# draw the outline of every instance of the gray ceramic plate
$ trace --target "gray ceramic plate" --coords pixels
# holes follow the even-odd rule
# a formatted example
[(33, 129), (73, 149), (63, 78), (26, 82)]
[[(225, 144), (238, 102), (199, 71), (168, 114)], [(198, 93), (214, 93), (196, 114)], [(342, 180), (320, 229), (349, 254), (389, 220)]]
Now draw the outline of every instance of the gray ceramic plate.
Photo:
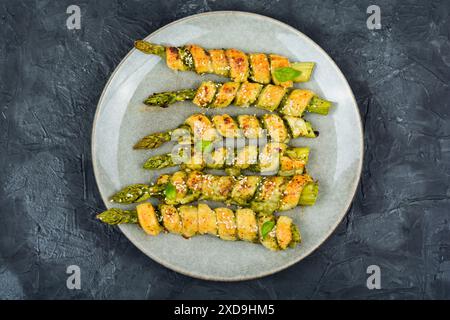
[[(362, 126), (356, 102), (346, 79), (332, 60), (317, 44), (300, 32), (287, 25), (273, 19), (258, 15), (240, 12), (213, 12), (188, 17), (169, 24), (145, 38), (155, 43), (178, 45), (193, 43), (209, 48), (236, 48), (249, 52), (277, 53), (288, 56), (293, 61), (314, 61), (317, 65), (312, 81), (302, 86), (312, 89), (336, 104), (329, 116), (310, 115), (306, 116), (320, 132), (320, 136), (315, 140), (297, 139), (292, 144), (310, 146), (312, 151), (310, 159), (309, 173), (320, 182), (320, 195), (315, 206), (286, 212), (300, 226), (303, 242), (298, 248), (280, 252), (272, 252), (258, 245), (241, 242), (227, 242), (207, 236), (201, 236), (186, 240), (178, 236), (167, 234), (156, 237), (147, 236), (135, 225), (124, 225), (119, 228), (137, 247), (154, 260), (171, 269), (190, 276), (204, 279), (229, 281), (256, 278), (271, 274), (286, 268), (303, 259), (319, 246), (333, 231), (344, 216), (350, 205), (360, 177), (363, 153)], [(195, 87), (203, 80), (214, 76), (200, 76), (190, 72), (176, 73), (168, 69), (160, 58), (132, 50), (119, 65), (109, 80), (99, 102), (94, 123), (92, 142), (93, 163), (99, 190), (107, 207), (112, 207), (107, 198), (124, 186), (132, 183), (153, 181), (162, 171), (151, 172), (141, 169), (142, 164), (148, 156), (170, 150), (170, 145), (154, 151), (133, 151), (131, 147), (143, 135), (176, 127), (189, 115), (200, 110), (186, 101), (165, 109), (145, 107), (142, 102), (147, 95), (155, 92)], [(262, 114), (261, 110), (230, 107), (225, 111), (230, 114), (247, 113)], [(209, 114), (223, 112), (225, 110), (207, 110)]]

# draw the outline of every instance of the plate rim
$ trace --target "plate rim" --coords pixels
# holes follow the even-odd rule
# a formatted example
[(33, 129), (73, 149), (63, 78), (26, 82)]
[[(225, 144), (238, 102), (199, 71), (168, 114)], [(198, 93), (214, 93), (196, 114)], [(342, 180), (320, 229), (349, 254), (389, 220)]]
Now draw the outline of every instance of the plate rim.
[[(143, 39), (146, 39), (155, 35), (167, 28), (175, 24), (203, 16), (208, 16), (228, 14), (247, 16), (251, 16), (263, 20), (268, 20), (290, 30), (307, 41), (318, 50), (330, 61), (332, 66), (340, 77), (344, 80), (346, 86), (349, 90), (357, 112), (358, 118), (357, 122), (360, 135), (360, 154), (357, 171), (357, 179), (354, 180), (351, 189), (351, 194), (346, 201), (346, 205), (339, 217), (325, 235), (325, 237), (315, 246), (309, 249), (303, 256), (298, 258), (279, 267), (251, 276), (222, 277), (218, 276), (207, 276), (182, 269), (158, 258), (146, 252), (142, 246), (136, 241), (130, 238), (119, 224), (119, 228), (128, 240), (145, 255), (166, 268), (187, 276), (203, 280), (212, 281), (232, 282), (259, 279), (282, 271), (296, 264), (302, 260), (308, 257), (327, 241), (334, 232), (348, 212), (356, 195), (357, 189), (360, 183), (364, 158), (364, 137), (363, 124), (360, 110), (352, 89), (348, 83), (347, 79), (333, 59), (329, 56), (327, 52), (308, 36), (288, 24), (271, 17), (251, 12), (228, 10), (221, 10), (219, 11), (212, 11), (195, 14), (173, 21), (152, 32)], [(96, 185), (103, 202), (106, 207), (109, 202), (100, 189), (98, 179), (98, 171), (96, 157), (96, 148), (95, 139), (97, 122), (107, 89), (109, 88), (110, 84), (129, 57), (136, 49), (132, 48), (125, 56), (116, 67), (110, 76), (104, 87), (97, 104), (92, 126), (91, 135), (91, 158)]]

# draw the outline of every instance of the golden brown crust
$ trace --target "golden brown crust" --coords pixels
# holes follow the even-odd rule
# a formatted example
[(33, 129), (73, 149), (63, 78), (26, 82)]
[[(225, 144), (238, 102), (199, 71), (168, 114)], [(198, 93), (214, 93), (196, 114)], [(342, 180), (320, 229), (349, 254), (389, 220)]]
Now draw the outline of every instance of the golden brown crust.
[(251, 79), (256, 82), (264, 84), (267, 84), (271, 82), (271, 78), (270, 65), (269, 60), (266, 54), (260, 53), (254, 53), (249, 55), (249, 59), (251, 68)]
[(286, 216), (280, 216), (277, 221), (276, 226), (276, 238), (280, 249), (284, 250), (288, 247), (292, 240), (292, 230), (291, 228), (293, 223), (291, 218)]
[(174, 47), (167, 47), (166, 50), (166, 63), (169, 68), (173, 70), (181, 71), (185, 71), (187, 69), (186, 68), (180, 56), (178, 48)]
[(187, 118), (185, 122), (191, 129), (194, 139), (198, 140), (211, 141), (215, 140), (217, 136), (216, 131), (212, 123), (208, 117), (203, 114), (194, 114)]
[(177, 208), (175, 206), (171, 205), (162, 204), (160, 207), (160, 211), (162, 216), (162, 221), (165, 228), (168, 232), (172, 233), (181, 234), (182, 232), (182, 224), (181, 217), (179, 216)]
[(202, 190), (203, 176), (203, 175), (201, 172), (197, 171), (193, 171), (188, 174), (187, 181), (186, 183), (189, 189), (195, 192), (198, 192)]
[(212, 105), (213, 108), (221, 108), (229, 106), (232, 102), (233, 101), (240, 86), (240, 84), (236, 82), (226, 82), (219, 88)]
[(286, 92), (285, 88), (281, 86), (273, 85), (269, 84), (264, 87), (261, 92), (258, 99), (257, 106), (260, 108), (265, 109), (271, 111), (275, 111), (280, 104)]
[(255, 103), (261, 90), (263, 86), (264, 85), (258, 84), (260, 83), (243, 82), (240, 87), (236, 94), (236, 97), (234, 102), (236, 106), (247, 107)]
[(197, 207), (193, 206), (181, 206), (178, 211), (182, 221), (182, 235), (187, 238), (194, 236), (198, 231), (198, 211)]
[(158, 235), (162, 230), (162, 228), (159, 223), (157, 218), (156, 213), (152, 204), (147, 202), (140, 204), (136, 207), (138, 218), (139, 223), (145, 233), (154, 236)]
[(249, 139), (255, 139), (262, 136), (263, 132), (261, 125), (258, 118), (256, 116), (252, 115), (239, 115), (238, 117), (238, 121), (240, 129), (241, 129), (244, 136)]
[(213, 70), (210, 57), (208, 53), (202, 47), (195, 45), (191, 45), (187, 46), (187, 48), (190, 52), (192, 56), (194, 64), (195, 71), (200, 74), (207, 73), (211, 73), (214, 71)]
[(267, 131), (268, 136), (270, 137), (272, 141), (277, 142), (286, 142), (289, 138), (289, 134), (282, 118), (275, 114), (265, 114), (263, 117), (264, 126)]
[(306, 108), (309, 104), (314, 95), (312, 91), (304, 89), (295, 89), (290, 93), (285, 102), (280, 112), (287, 116), (291, 116), (300, 117), (303, 113)]
[(247, 80), (249, 73), (249, 63), (247, 55), (243, 52), (235, 49), (228, 49), (225, 51), (230, 69), (230, 78), (235, 82), (243, 82)]
[(258, 234), (258, 227), (256, 217), (256, 215), (253, 210), (247, 208), (237, 209), (235, 214), (236, 216), (236, 224), (237, 228), (238, 238), (245, 241), (253, 242), (257, 240)]
[(217, 235), (217, 222), (216, 215), (215, 211), (210, 208), (207, 204), (200, 203), (199, 205), (198, 203), (198, 225), (199, 227), (198, 232), (201, 234), (206, 234)]
[(217, 115), (213, 116), (212, 121), (215, 127), (221, 136), (226, 137), (232, 138), (235, 137), (240, 137), (240, 131), (238, 125), (234, 120), (232, 117), (227, 114), (222, 114), (224, 115)]
[(218, 49), (213, 49), (208, 51), (209, 54), (211, 59), (211, 63), (213, 71), (215, 74), (227, 77), (229, 74), (229, 67), (227, 58), (224, 50)]
[(234, 212), (228, 208), (217, 208), (215, 209), (217, 221), (218, 233), (219, 237), (224, 240), (228, 240), (232, 241), (237, 240), (237, 231)]
[(304, 187), (307, 183), (312, 182), (312, 178), (307, 175), (295, 175), (290, 179), (288, 183), (284, 186), (283, 195), (280, 201), (280, 210), (289, 210), (297, 206), (300, 198), (300, 196)]
[(193, 101), (194, 104), (200, 107), (206, 107), (210, 104), (211, 104), (214, 98), (217, 91), (217, 87), (216, 84), (210, 81), (206, 81), (201, 84), (197, 90), (194, 98)]

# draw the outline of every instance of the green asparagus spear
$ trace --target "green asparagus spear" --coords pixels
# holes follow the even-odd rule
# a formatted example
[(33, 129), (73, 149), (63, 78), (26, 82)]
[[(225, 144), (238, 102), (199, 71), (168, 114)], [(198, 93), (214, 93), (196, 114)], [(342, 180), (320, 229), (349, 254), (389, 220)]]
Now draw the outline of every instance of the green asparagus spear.
[(120, 209), (118, 208), (112, 208), (97, 215), (97, 218), (103, 222), (112, 225), (122, 224), (129, 223), (138, 223), (137, 213), (136, 210), (128, 210), (130, 211)]
[(144, 201), (148, 199), (153, 196), (160, 196), (164, 189), (159, 186), (151, 186), (144, 184), (135, 184), (127, 187), (123, 189), (117, 193), (111, 198), (111, 202), (124, 203), (132, 203)]
[(136, 40), (134, 44), (136, 49), (137, 49), (144, 53), (148, 54), (157, 55), (163, 57), (165, 57), (165, 47), (147, 42), (142, 40)]
[[(190, 144), (195, 140), (202, 140), (202, 143), (210, 143), (214, 140), (218, 141), (226, 137), (225, 132), (228, 128), (219, 131), (218, 125), (219, 121), (213, 120), (220, 120), (228, 125), (233, 127), (235, 137), (242, 137), (250, 139), (254, 139), (261, 138), (260, 132), (264, 132), (261, 130), (266, 127), (266, 136), (272, 141), (277, 141), (287, 143), (290, 138), (296, 138), (300, 137), (313, 138), (317, 136), (317, 132), (312, 127), (311, 123), (299, 117), (285, 116), (281, 117), (275, 114), (265, 115), (261, 117), (257, 117), (253, 115), (239, 115), (237, 120), (226, 114), (211, 117), (201, 114), (194, 114), (186, 119), (185, 123), (176, 129), (148, 135), (135, 144), (134, 149), (152, 149), (160, 147), (164, 143), (170, 141), (173, 136), (178, 139), (179, 144)], [(202, 132), (210, 133), (216, 129), (215, 134), (210, 135), (207, 139), (194, 135), (195, 129), (202, 126), (206, 127)]]
[(196, 171), (186, 172), (180, 171), (170, 175), (164, 175), (159, 178), (157, 184), (151, 186), (140, 184), (128, 186), (111, 197), (113, 202), (127, 204), (141, 202), (151, 197), (157, 197), (169, 204), (186, 204), (200, 199), (223, 202), (247, 206), (257, 211), (271, 212), (277, 210), (287, 210), (297, 206), (309, 206), (314, 204), (318, 194), (318, 184), (307, 175), (295, 175), (290, 177), (274, 176), (241, 176), (237, 177), (227, 176), (217, 176)]
[[(292, 116), (301, 117), (304, 111), (323, 115), (327, 115), (332, 105), (330, 101), (320, 98), (309, 90), (297, 89), (287, 90), (279, 86), (269, 85), (256, 87), (255, 84), (245, 83), (240, 84), (240, 89), (232, 91), (225, 87), (226, 93), (222, 92), (224, 85), (218, 83), (204, 82), (198, 89), (187, 89), (178, 91), (157, 93), (151, 95), (143, 102), (147, 105), (164, 107), (178, 101), (192, 100), (194, 104), (200, 107), (225, 107), (230, 105), (234, 102), (237, 106), (241, 106), (245, 107), (251, 105), (255, 107), (272, 111), (276, 110), (282, 114)], [(216, 94), (205, 95), (204, 90), (216, 90)], [(226, 101), (225, 103), (220, 103), (216, 102), (218, 95), (221, 102)], [(224, 95), (228, 99), (222, 100)], [(241, 100), (246, 102), (241, 105)], [(248, 96), (252, 96), (251, 100)]]
[(164, 107), (179, 101), (193, 100), (196, 93), (196, 89), (186, 89), (184, 90), (169, 92), (156, 93), (148, 97), (144, 102), (146, 105)]
[[(169, 105), (180, 101), (193, 100), (197, 91), (190, 89), (184, 89), (186, 90), (181, 90), (173, 92), (171, 92), (161, 93), (156, 96), (152, 97), (151, 101), (148, 98), (145, 103), (148, 105), (153, 106), (167, 107)], [(148, 99), (151, 103), (147, 103)]]
[[(175, 166), (180, 164), (183, 169), (202, 170), (206, 168), (217, 169), (225, 169), (228, 175), (237, 176), (241, 174), (241, 170), (247, 170), (255, 172), (259, 172), (263, 171), (259, 163), (260, 157), (271, 157), (276, 161), (275, 157), (268, 154), (262, 149), (258, 154), (256, 145), (252, 148), (257, 152), (254, 156), (250, 155), (247, 148), (238, 149), (235, 153), (230, 150), (223, 152), (222, 157), (219, 161), (208, 163), (207, 153), (205, 156), (202, 149), (201, 158), (201, 163), (195, 163), (193, 166), (189, 161), (191, 158), (184, 159), (179, 157), (179, 155), (166, 154), (153, 156), (148, 159), (143, 166), (144, 169), (152, 170)], [(308, 161), (309, 151), (309, 147), (290, 147), (280, 151), (276, 150), (279, 154), (278, 159), (279, 163), (281, 158), (280, 166), (278, 170), (278, 175), (289, 176), (303, 173), (304, 167)], [(268, 148), (270, 153), (274, 152), (275, 148)], [(196, 149), (193, 149), (193, 153), (196, 154)], [(172, 158), (175, 156), (177, 161)], [(232, 156), (228, 157), (230, 153)]]
[(212, 209), (206, 204), (202, 203), (197, 206), (184, 206), (176, 207), (172, 205), (161, 205), (157, 210), (151, 203), (144, 203), (137, 206), (135, 210), (110, 209), (99, 214), (97, 218), (108, 225), (129, 224), (139, 224), (145, 233), (152, 236), (157, 236), (163, 231), (175, 234), (179, 234), (186, 238), (198, 235), (210, 235), (218, 237), (223, 240), (239, 240), (261, 244), (272, 250), (283, 250), (294, 247), (302, 241), (298, 228), (293, 222), (292, 218), (285, 216), (276, 217), (272, 214), (267, 213), (259, 214), (250, 209), (238, 209), (234, 211), (228, 208), (220, 208)]
[(271, 83), (283, 85), (285, 87), (292, 87), (293, 82), (304, 82), (309, 80), (313, 71), (314, 66), (314, 62), (300, 62), (290, 63), (288, 58), (274, 54), (253, 53), (247, 54), (239, 50), (233, 49), (216, 49), (208, 50), (196, 45), (189, 45), (178, 47), (164, 46), (153, 44), (143, 40), (139, 40), (135, 42), (135, 48), (146, 54), (150, 54), (157, 55), (165, 59), (168, 67), (173, 70), (180, 71), (193, 71), (199, 74), (210, 73), (228, 77), (237, 82), (244, 82), (250, 80), (256, 83), (266, 84)]

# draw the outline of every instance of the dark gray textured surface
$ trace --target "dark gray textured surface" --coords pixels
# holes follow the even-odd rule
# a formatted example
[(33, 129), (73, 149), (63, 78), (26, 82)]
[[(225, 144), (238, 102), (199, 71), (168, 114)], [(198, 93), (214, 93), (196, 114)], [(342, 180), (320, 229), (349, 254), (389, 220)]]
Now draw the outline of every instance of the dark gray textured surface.
[[(0, 299), (25, 298), (139, 298), (248, 299), (259, 298), (450, 298), (450, 20), (450, 3), (446, 1), (256, 1), (126, 1), (10, 1), (0, 2)], [(91, 165), (90, 140), (92, 122), (97, 102), (108, 77), (130, 48), (134, 39), (142, 37), (172, 21), (192, 14), (212, 10), (236, 10), (256, 12), (281, 20), (304, 32), (326, 50), (346, 75), (358, 101), (365, 126), (366, 155), (361, 184), (351, 210), (331, 238), (307, 259), (283, 272), (259, 280), (236, 283), (214, 283), (189, 278), (163, 268), (136, 249), (118, 230), (100, 224), (94, 220), (94, 214), (104, 208), (96, 187)], [(366, 26), (366, 9), (371, 3), (381, 6), (382, 30), (369, 31)], [(67, 18), (66, 9), (70, 4), (80, 5), (82, 12), (82, 30), (67, 30), (65, 23)], [(382, 290), (367, 290), (366, 285), (366, 267), (372, 264), (380, 265)], [(66, 267), (73, 264), (81, 266), (81, 290), (66, 289)]]

